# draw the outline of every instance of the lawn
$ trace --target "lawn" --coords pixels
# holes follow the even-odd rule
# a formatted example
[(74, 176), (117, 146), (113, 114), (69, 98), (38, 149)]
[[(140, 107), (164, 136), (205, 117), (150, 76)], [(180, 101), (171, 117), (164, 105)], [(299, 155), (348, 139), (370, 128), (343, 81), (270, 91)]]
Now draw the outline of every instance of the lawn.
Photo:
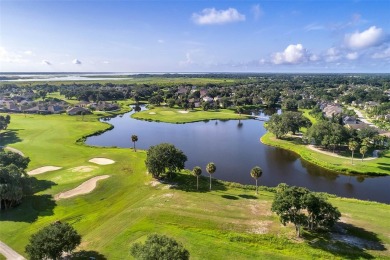
[(223, 109), (204, 111), (200, 109), (190, 110), (185, 111), (181, 109), (172, 108), (164, 107), (156, 107), (143, 111), (135, 113), (132, 116), (133, 118), (145, 120), (158, 121), (170, 123), (184, 123), (201, 121), (208, 120), (218, 119), (222, 120), (237, 119), (246, 119), (249, 117), (246, 115), (240, 115), (234, 112), (233, 110)]
[[(289, 137), (282, 139), (276, 139), (272, 133), (267, 132), (264, 136), (261, 137), (261, 141), (265, 144), (272, 146), (278, 147), (292, 151), (300, 155), (305, 160), (324, 168), (344, 173), (353, 173), (372, 175), (390, 175), (390, 151), (388, 151), (380, 157), (374, 160), (362, 161), (359, 159), (355, 158), (353, 166), (350, 157), (340, 158), (328, 155), (309, 149), (306, 145), (302, 143), (300, 138)], [(359, 156), (357, 152), (355, 152), (355, 156)]]
[[(390, 225), (388, 216), (390, 205), (346, 199), (332, 198), (331, 202), (338, 206), (343, 215), (343, 220), (348, 223), (348, 231), (382, 246), (375, 249), (364, 250), (341, 243), (332, 242), (327, 234), (320, 235), (305, 233), (304, 239), (296, 239), (292, 226), (283, 227), (270, 209), (274, 194), (262, 188), (256, 197), (253, 187), (237, 185), (214, 181), (212, 191), (208, 191), (208, 177), (201, 178), (199, 191), (195, 190), (196, 179), (185, 170), (173, 180), (177, 187), (171, 187), (167, 184), (157, 184), (146, 172), (144, 161), (146, 157), (145, 150), (135, 152), (131, 149), (89, 147), (75, 142), (82, 137), (97, 131), (107, 129), (108, 125), (97, 121), (96, 115), (85, 116), (85, 121), (80, 117), (61, 115), (42, 116), (38, 115), (13, 115), (8, 131), (1, 134), (1, 144), (19, 149), (32, 159), (28, 170), (43, 166), (50, 165), (64, 167), (59, 170), (33, 177), (35, 194), (24, 199), (21, 206), (0, 214), (0, 239), (21, 254), (25, 255), (24, 248), (30, 236), (44, 226), (56, 220), (66, 221), (73, 225), (82, 236), (82, 243), (78, 249), (88, 251), (92, 254), (103, 256), (107, 259), (132, 259), (128, 251), (132, 243), (144, 240), (148, 234), (155, 232), (168, 235), (183, 243), (190, 252), (192, 259), (307, 259), (320, 258), (324, 259), (365, 258), (375, 257), (390, 258)], [(92, 193), (64, 200), (54, 201), (51, 197), (60, 192), (72, 189), (91, 177), (108, 173), (110, 178), (100, 181), (97, 187)], [(105, 157), (117, 162), (110, 165), (95, 165), (87, 161), (95, 157)], [(96, 166), (91, 172), (78, 172), (73, 169), (79, 166)]]

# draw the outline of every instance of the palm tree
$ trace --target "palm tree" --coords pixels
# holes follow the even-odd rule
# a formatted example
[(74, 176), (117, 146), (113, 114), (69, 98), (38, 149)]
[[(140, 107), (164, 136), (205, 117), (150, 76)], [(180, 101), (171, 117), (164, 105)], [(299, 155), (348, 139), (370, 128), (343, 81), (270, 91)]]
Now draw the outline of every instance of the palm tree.
[(363, 146), (360, 148), (360, 152), (362, 155), (362, 162), (363, 160), (365, 155), (368, 149), (368, 147), (367, 146)]
[(136, 151), (135, 143), (138, 141), (138, 136), (137, 135), (133, 135), (132, 134), (131, 139), (134, 145), (133, 146), (135, 153)]
[(349, 151), (350, 149), (352, 153), (352, 157), (351, 162), (353, 165), (353, 158), (354, 152), (358, 147), (358, 143), (356, 141), (352, 140), (350, 140), (348, 145)]
[(262, 169), (258, 166), (257, 166), (253, 168), (252, 168), (250, 172), (250, 174), (256, 181), (256, 196), (258, 193), (258, 178), (260, 178), (261, 177), (263, 172), (262, 173)]
[(210, 191), (211, 189), (212, 182), (211, 175), (216, 171), (216, 167), (214, 163), (213, 162), (209, 162), (211, 163), (208, 163), (206, 167), (206, 171), (209, 173), (210, 177)]
[(195, 177), (196, 175), (197, 181), (197, 191), (198, 189), (199, 180), (198, 182), (199, 178), (199, 177), (202, 173), (202, 169), (198, 166), (197, 166), (193, 168), (192, 173)]

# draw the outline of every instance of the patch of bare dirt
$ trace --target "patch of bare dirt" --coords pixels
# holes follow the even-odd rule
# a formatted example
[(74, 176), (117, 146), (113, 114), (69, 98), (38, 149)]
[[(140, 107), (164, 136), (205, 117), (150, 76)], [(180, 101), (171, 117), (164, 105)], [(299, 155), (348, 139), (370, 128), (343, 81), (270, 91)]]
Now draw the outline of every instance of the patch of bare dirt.
[(70, 171), (73, 172), (80, 172), (84, 173), (93, 171), (94, 170), (99, 168), (95, 166), (79, 166), (77, 167), (71, 168)]

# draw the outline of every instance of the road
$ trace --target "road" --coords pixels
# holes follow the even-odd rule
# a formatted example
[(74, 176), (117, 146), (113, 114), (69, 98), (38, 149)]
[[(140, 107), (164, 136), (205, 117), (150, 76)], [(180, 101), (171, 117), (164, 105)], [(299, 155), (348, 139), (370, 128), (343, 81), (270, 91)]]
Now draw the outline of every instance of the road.
[(5, 259), (12, 260), (25, 260), (25, 258), (24, 257), (20, 255), (15, 251), (4, 243), (0, 241), (0, 254), (1, 254), (7, 258)]

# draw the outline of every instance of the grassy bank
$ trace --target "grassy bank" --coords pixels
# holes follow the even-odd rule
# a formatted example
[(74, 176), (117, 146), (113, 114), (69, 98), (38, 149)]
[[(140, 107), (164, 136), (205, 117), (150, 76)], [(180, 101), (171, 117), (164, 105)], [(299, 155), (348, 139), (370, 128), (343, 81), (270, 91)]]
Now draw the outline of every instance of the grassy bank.
[[(390, 205), (346, 199), (332, 198), (332, 202), (339, 207), (347, 226), (343, 226), (349, 233), (379, 246), (367, 250), (333, 241), (327, 233), (317, 234), (304, 233), (304, 239), (296, 239), (292, 226), (283, 227), (270, 209), (274, 194), (264, 189), (256, 197), (253, 189), (214, 181), (212, 192), (208, 191), (208, 178), (202, 178), (200, 182), (200, 191), (195, 191), (196, 179), (185, 171), (172, 181), (178, 185), (173, 189), (167, 184), (156, 183), (146, 172), (144, 161), (147, 154), (143, 151), (135, 152), (131, 149), (89, 147), (75, 143), (80, 137), (108, 128), (106, 124), (98, 122), (96, 115), (85, 116), (84, 122), (80, 117), (72, 117), (64, 115), (43, 116), (39, 115), (12, 115), (12, 121), (7, 132), (1, 134), (0, 143), (19, 149), (32, 159), (28, 170), (47, 165), (62, 166), (61, 170), (37, 175), (33, 178), (35, 194), (26, 198), (19, 207), (0, 214), (0, 239), (22, 254), (30, 236), (44, 226), (56, 220), (66, 221), (73, 225), (82, 236), (82, 242), (79, 249), (101, 254), (108, 259), (132, 259), (129, 253), (129, 249), (132, 243), (143, 240), (149, 234), (153, 232), (166, 234), (183, 243), (190, 252), (192, 259), (318, 259), (372, 258), (376, 257), (390, 258), (390, 223), (388, 216)], [(53, 195), (73, 188), (92, 177), (107, 174), (111, 177), (100, 181), (97, 188), (90, 194), (57, 201), (53, 201)], [(101, 166), (87, 162), (93, 157), (103, 157), (115, 160), (115, 164)], [(85, 172), (77, 170), (79, 166), (86, 166), (93, 169)], [(216, 172), (216, 176), (224, 172)]]
[(295, 152), (305, 160), (309, 162), (329, 170), (331, 170), (347, 174), (360, 174), (377, 176), (375, 175), (390, 175), (389, 161), (390, 159), (390, 152), (385, 153), (378, 159), (361, 161), (360, 159), (354, 159), (354, 164), (351, 163), (351, 158), (341, 158), (328, 155), (309, 149), (306, 145), (302, 143), (300, 138), (295, 138), (289, 137), (282, 139), (276, 139), (272, 133), (267, 132), (264, 136), (261, 137), (261, 142), (268, 145), (281, 148)]
[(181, 109), (170, 108), (166, 107), (155, 107), (150, 109), (133, 114), (132, 117), (137, 119), (154, 121), (158, 121), (170, 123), (184, 123), (201, 121), (219, 119), (219, 120), (242, 119), (246, 119), (249, 117), (246, 115), (240, 115), (231, 110), (225, 109), (212, 110), (208, 111), (204, 111), (200, 109), (190, 110), (185, 111)]

